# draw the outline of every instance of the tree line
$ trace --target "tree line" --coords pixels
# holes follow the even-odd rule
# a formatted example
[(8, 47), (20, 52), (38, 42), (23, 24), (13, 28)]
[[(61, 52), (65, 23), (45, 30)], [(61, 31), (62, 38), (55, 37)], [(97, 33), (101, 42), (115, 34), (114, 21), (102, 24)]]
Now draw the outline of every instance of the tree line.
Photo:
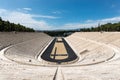
[(0, 17), (0, 31), (4, 32), (4, 31), (8, 32), (12, 31), (25, 32), (34, 32), (34, 29), (23, 26), (23, 25), (11, 23), (8, 21), (1, 20), (3, 19)]
[(108, 23), (103, 25), (99, 25), (98, 27), (84, 28), (82, 28), (79, 30), (85, 32), (98, 31), (120, 31), (120, 22), (116, 23)]
[(56, 37), (64, 37), (68, 36), (77, 31), (78, 30), (50, 30), (52, 31), (48, 30), (44, 30), (46, 31), (37, 31), (39, 32), (43, 32), (49, 35), (49, 36)]

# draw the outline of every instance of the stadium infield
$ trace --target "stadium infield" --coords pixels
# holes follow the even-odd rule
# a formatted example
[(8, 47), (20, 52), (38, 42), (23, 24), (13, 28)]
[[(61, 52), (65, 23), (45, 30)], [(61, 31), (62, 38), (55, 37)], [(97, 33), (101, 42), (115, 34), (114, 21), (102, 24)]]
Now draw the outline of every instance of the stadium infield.
[(55, 38), (53, 41), (44, 52), (41, 57), (43, 59), (46, 61), (55, 62), (61, 64), (59, 63), (72, 61), (76, 59), (77, 59), (77, 55), (75, 53), (69, 45), (64, 39), (65, 38), (60, 38), (63, 40), (61, 41), (56, 41), (59, 39)]
[[(68, 58), (68, 55), (65, 47), (63, 42), (61, 38), (57, 38), (57, 40), (54, 45), (53, 49), (50, 56), (52, 59), (60, 60)], [(59, 40), (60, 40), (60, 41), (59, 42)]]

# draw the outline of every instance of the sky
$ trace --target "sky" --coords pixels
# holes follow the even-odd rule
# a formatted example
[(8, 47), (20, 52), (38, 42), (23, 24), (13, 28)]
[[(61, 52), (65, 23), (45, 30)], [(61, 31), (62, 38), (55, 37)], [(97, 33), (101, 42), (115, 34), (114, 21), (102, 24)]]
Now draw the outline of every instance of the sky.
[(120, 0), (0, 0), (0, 17), (4, 20), (12, 22), (17, 24), (19, 23), (27, 27), (34, 28), (32, 29), (39, 30), (50, 30), (67, 29), (76, 29), (81, 28), (96, 27), (99, 23), (101, 24), (105, 24), (111, 22), (111, 23), (115, 23), (120, 21)]

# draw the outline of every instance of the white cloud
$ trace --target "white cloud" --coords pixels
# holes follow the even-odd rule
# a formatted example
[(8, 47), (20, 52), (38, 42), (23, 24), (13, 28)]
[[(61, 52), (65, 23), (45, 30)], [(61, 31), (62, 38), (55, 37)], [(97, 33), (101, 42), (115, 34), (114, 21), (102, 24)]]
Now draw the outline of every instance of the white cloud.
[(45, 15), (32, 15), (32, 17), (36, 17), (43, 18), (54, 19), (60, 18), (58, 17)]
[[(120, 21), (120, 16), (116, 17), (110, 18), (100, 19), (102, 20), (88, 20), (85, 22), (89, 23), (99, 23), (103, 24), (110, 23), (115, 23)], [(89, 21), (90, 22), (88, 22), (88, 21)]]
[(88, 20), (85, 22), (90, 23), (88, 22), (93, 22), (93, 20)]
[(63, 12), (59, 11), (55, 11), (51, 13), (57, 14), (61, 14)]
[(19, 23), (25, 26), (36, 29), (37, 31), (37, 29), (42, 30), (52, 29), (50, 28), (53, 26), (49, 26), (45, 21), (41, 20), (39, 21), (34, 19), (31, 14), (28, 14), (20, 12), (15, 11), (11, 11), (4, 9), (0, 9), (0, 16), (1, 16), (3, 20), (7, 20), (14, 23), (18, 24)]
[(63, 29), (72, 29), (83, 28), (96, 27), (97, 27), (99, 23), (102, 24), (111, 23), (115, 23), (120, 22), (120, 16), (117, 17), (109, 18), (98, 20), (87, 20), (83, 22), (85, 23), (78, 23), (80, 22), (76, 23), (69, 23), (65, 24), (62, 26), (60, 27)]
[[(56, 19), (61, 17), (57, 17), (48, 15), (35, 15), (37, 14), (33, 15), (35, 14), (31, 14), (32, 17), (42, 18), (51, 19)], [(17, 12), (28, 13), (28, 11), (33, 10), (30, 8), (21, 8), (23, 9), (19, 8), (17, 10), (19, 11)]]
[(94, 23), (83, 23), (85, 24), (79, 23), (68, 23), (66, 24), (65, 24), (60, 28), (65, 29), (72, 29), (85, 28), (89, 27), (96, 26), (99, 24), (97, 23), (98, 24)]
[(0, 9), (0, 14), (5, 13), (7, 10), (4, 9)]
[(31, 11), (33, 9), (29, 8), (23, 8), (24, 10)]

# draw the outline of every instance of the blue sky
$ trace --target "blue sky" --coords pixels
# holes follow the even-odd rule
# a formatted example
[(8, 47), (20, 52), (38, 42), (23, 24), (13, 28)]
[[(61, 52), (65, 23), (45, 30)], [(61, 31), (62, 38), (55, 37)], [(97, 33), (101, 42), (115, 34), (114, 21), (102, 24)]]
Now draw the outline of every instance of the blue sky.
[(40, 30), (46, 30), (63, 29), (73, 29), (86, 27), (97, 26), (98, 23), (104, 24), (109, 22), (113, 23), (118, 22), (120, 21), (120, 0), (0, 0), (0, 16), (5, 20), (9, 20), (10, 22), (19, 23), (28, 27), (35, 28), (33, 29)]

